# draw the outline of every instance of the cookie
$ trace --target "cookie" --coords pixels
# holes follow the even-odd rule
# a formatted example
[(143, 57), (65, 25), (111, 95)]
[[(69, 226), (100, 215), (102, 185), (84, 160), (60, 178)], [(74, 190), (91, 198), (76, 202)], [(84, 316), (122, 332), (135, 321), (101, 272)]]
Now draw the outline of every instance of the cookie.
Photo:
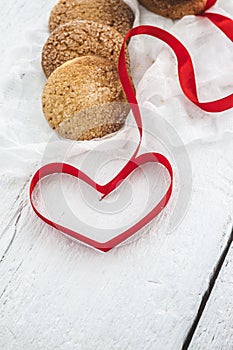
[(50, 31), (55, 30), (58, 26), (66, 23), (71, 21), (75, 19), (80, 20), (89, 20), (108, 25), (114, 28), (120, 32), (123, 36), (132, 28), (134, 20), (134, 15), (131, 9), (121, 0), (93, 0), (95, 1), (87, 0), (60, 0), (56, 6), (52, 10), (49, 21), (49, 25)]
[[(58, 27), (50, 36), (43, 49), (42, 56), (42, 66), (46, 76), (48, 77), (55, 69), (69, 60), (82, 56), (93, 55), (107, 58), (114, 62), (117, 66), (120, 52), (123, 41), (123, 38), (121, 34), (113, 28), (102, 24), (91, 21), (81, 21), (75, 20)], [(128, 57), (128, 68), (129, 66), (129, 55)]]
[(51, 127), (64, 137), (79, 140), (88, 140), (105, 136), (120, 129), (124, 123), (130, 109), (120, 83), (116, 66), (114, 63), (105, 58), (92, 56), (84, 56), (67, 62), (55, 70), (48, 79), (44, 89), (42, 99), (44, 115)]
[(171, 18), (172, 19), (179, 19), (186, 15), (192, 15), (200, 13), (204, 10), (207, 2), (207, 0), (139, 0), (139, 2), (151, 11), (162, 16)]
[(113, 133), (119, 130), (124, 124), (126, 118), (129, 112), (129, 107), (128, 103), (124, 102), (113, 102), (111, 103), (101, 104), (88, 109), (84, 109), (77, 113), (75, 115), (73, 118), (66, 119), (57, 127), (56, 132), (61, 136), (68, 139), (82, 141), (86, 140), (90, 140), (94, 138), (99, 138)]

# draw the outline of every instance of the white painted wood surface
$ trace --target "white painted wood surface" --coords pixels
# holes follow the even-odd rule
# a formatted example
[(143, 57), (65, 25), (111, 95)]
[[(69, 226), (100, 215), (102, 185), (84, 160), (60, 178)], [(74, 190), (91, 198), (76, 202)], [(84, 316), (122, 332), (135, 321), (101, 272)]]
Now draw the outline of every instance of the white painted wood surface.
[[(68, 350), (116, 349), (157, 350), (180, 349), (196, 314), (203, 295), (208, 287), (210, 277), (229, 237), (232, 228), (233, 202), (233, 165), (232, 154), (233, 142), (231, 133), (221, 133), (220, 139), (216, 129), (216, 141), (196, 142), (187, 146), (193, 172), (193, 193), (191, 202), (184, 220), (172, 234), (167, 235), (163, 224), (169, 214), (169, 208), (154, 222), (151, 229), (133, 242), (113, 250), (109, 254), (103, 255), (73, 242), (40, 222), (31, 210), (28, 200), (28, 185), (31, 175), (38, 167), (38, 153), (31, 151), (36, 160), (27, 161), (29, 150), (14, 147), (12, 142), (10, 148), (3, 137), (1, 141), (1, 184), (0, 221), (0, 348), (8, 350), (14, 349), (39, 350), (63, 349)], [(9, 53), (9, 48), (19, 45), (24, 36), (25, 28), (31, 28), (33, 39), (36, 43), (35, 28), (45, 29), (49, 12), (55, 1), (10, 0), (0, 4), (1, 16), (2, 47)], [(17, 118), (21, 118), (19, 100), (1, 100), (2, 111), (1, 118), (15, 121), (17, 128)], [(37, 114), (34, 109), (27, 114), (28, 122)], [(33, 107), (40, 108), (40, 100), (37, 96), (33, 102)], [(25, 65), (21, 70), (20, 66), (14, 74), (24, 73)], [(35, 142), (39, 146), (40, 140), (35, 134)], [(15, 101), (16, 105), (14, 112), (10, 110)], [(12, 113), (6, 114), (7, 106)], [(4, 58), (2, 64), (3, 71), (5, 63)], [(17, 130), (24, 136), (23, 130)], [(6, 95), (1, 90), (1, 97)]]
[(217, 282), (213, 290), (210, 298), (207, 304), (196, 332), (190, 347), (193, 350), (205, 349), (220, 350), (231, 350), (233, 347), (233, 245), (232, 245)]

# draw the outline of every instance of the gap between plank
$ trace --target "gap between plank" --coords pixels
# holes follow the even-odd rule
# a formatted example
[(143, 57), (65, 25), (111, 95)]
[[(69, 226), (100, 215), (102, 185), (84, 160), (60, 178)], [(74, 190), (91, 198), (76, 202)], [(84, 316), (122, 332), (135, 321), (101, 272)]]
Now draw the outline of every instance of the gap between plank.
[(204, 294), (196, 316), (182, 346), (182, 350), (186, 350), (188, 349), (190, 345), (198, 325), (205, 308), (219, 275), (229, 251), (232, 243), (233, 243), (233, 229), (230, 236), (230, 237), (223, 251), (210, 279), (209, 285), (208, 288)]

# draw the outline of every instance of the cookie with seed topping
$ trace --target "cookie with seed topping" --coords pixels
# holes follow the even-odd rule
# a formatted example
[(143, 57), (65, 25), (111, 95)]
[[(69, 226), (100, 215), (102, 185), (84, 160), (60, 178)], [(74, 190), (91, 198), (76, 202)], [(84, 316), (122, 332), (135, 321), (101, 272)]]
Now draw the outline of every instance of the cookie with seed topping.
[[(122, 35), (112, 27), (91, 21), (84, 21), (75, 20), (58, 27), (52, 33), (44, 46), (42, 54), (42, 66), (46, 76), (49, 77), (50, 75), (55, 69), (69, 60), (83, 56), (94, 55), (106, 58), (112, 61), (117, 65), (120, 52), (123, 41)], [(129, 55), (128, 57), (128, 68), (129, 66)]]
[(67, 62), (55, 70), (49, 77), (44, 89), (42, 99), (44, 115), (51, 127), (64, 137), (77, 140), (88, 140), (105, 136), (120, 129), (124, 123), (130, 109), (120, 83), (116, 66), (114, 63), (105, 58), (92, 56), (84, 56)]
[(192, 15), (200, 13), (204, 10), (207, 2), (207, 0), (139, 0), (139, 2), (151, 11), (162, 16), (171, 18), (172, 19), (179, 19), (186, 15)]
[(100, 23), (108, 25), (114, 28), (120, 32), (123, 36), (132, 28), (134, 20), (134, 15), (130, 7), (125, 3), (121, 0), (96, 0), (92, 1), (88, 0), (60, 0), (56, 6), (53, 9), (50, 16), (49, 23), (49, 27), (51, 32), (61, 25), (75, 19), (80, 20), (91, 20)]

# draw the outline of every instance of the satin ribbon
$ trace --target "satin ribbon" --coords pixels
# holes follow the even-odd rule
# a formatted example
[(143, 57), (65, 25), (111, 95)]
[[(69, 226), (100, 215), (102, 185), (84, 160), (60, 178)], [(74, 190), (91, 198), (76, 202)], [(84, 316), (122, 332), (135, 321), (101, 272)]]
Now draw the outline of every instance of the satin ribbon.
[(205, 8), (203, 12), (205, 12), (216, 4), (217, 0), (207, 0), (207, 2), (205, 6)]
[[(131, 29), (125, 37), (120, 54), (118, 66), (119, 76), (128, 101), (131, 107), (140, 136), (138, 145), (133, 155), (126, 165), (118, 174), (115, 178), (105, 185), (99, 185), (84, 173), (80, 170), (68, 164), (62, 163), (54, 163), (48, 164), (39, 169), (33, 177), (30, 186), (30, 199), (32, 207), (39, 218), (49, 225), (68, 235), (96, 248), (103, 251), (108, 251), (128, 238), (147, 224), (165, 208), (172, 194), (173, 182), (173, 172), (172, 167), (168, 160), (162, 155), (157, 153), (148, 153), (137, 156), (142, 142), (143, 128), (140, 110), (133, 86), (132, 85), (127, 70), (125, 54), (125, 46), (128, 39), (138, 35), (149, 35), (159, 39), (168, 45), (173, 51), (177, 59), (178, 65), (178, 73), (180, 85), (185, 95), (190, 101), (203, 110), (207, 112), (216, 113), (225, 111), (233, 107), (233, 94), (217, 100), (209, 102), (200, 102), (198, 98), (195, 75), (192, 61), (188, 51), (181, 42), (165, 30), (156, 27), (144, 25)], [(167, 169), (171, 180), (169, 187), (162, 199), (154, 208), (151, 212), (147, 214), (144, 218), (127, 230), (111, 240), (105, 243), (100, 243), (68, 228), (58, 224), (47, 218), (38, 211), (33, 201), (33, 192), (37, 184), (44, 178), (55, 173), (63, 173), (68, 174), (85, 182), (95, 189), (101, 194), (103, 199), (114, 190), (135, 170), (143, 164), (149, 162), (155, 162), (160, 164)], [(227, 17), (217, 14), (205, 12), (215, 4), (217, 0), (208, 0), (204, 12), (198, 15), (209, 19), (215, 25), (232, 41), (233, 39), (233, 21)]]

